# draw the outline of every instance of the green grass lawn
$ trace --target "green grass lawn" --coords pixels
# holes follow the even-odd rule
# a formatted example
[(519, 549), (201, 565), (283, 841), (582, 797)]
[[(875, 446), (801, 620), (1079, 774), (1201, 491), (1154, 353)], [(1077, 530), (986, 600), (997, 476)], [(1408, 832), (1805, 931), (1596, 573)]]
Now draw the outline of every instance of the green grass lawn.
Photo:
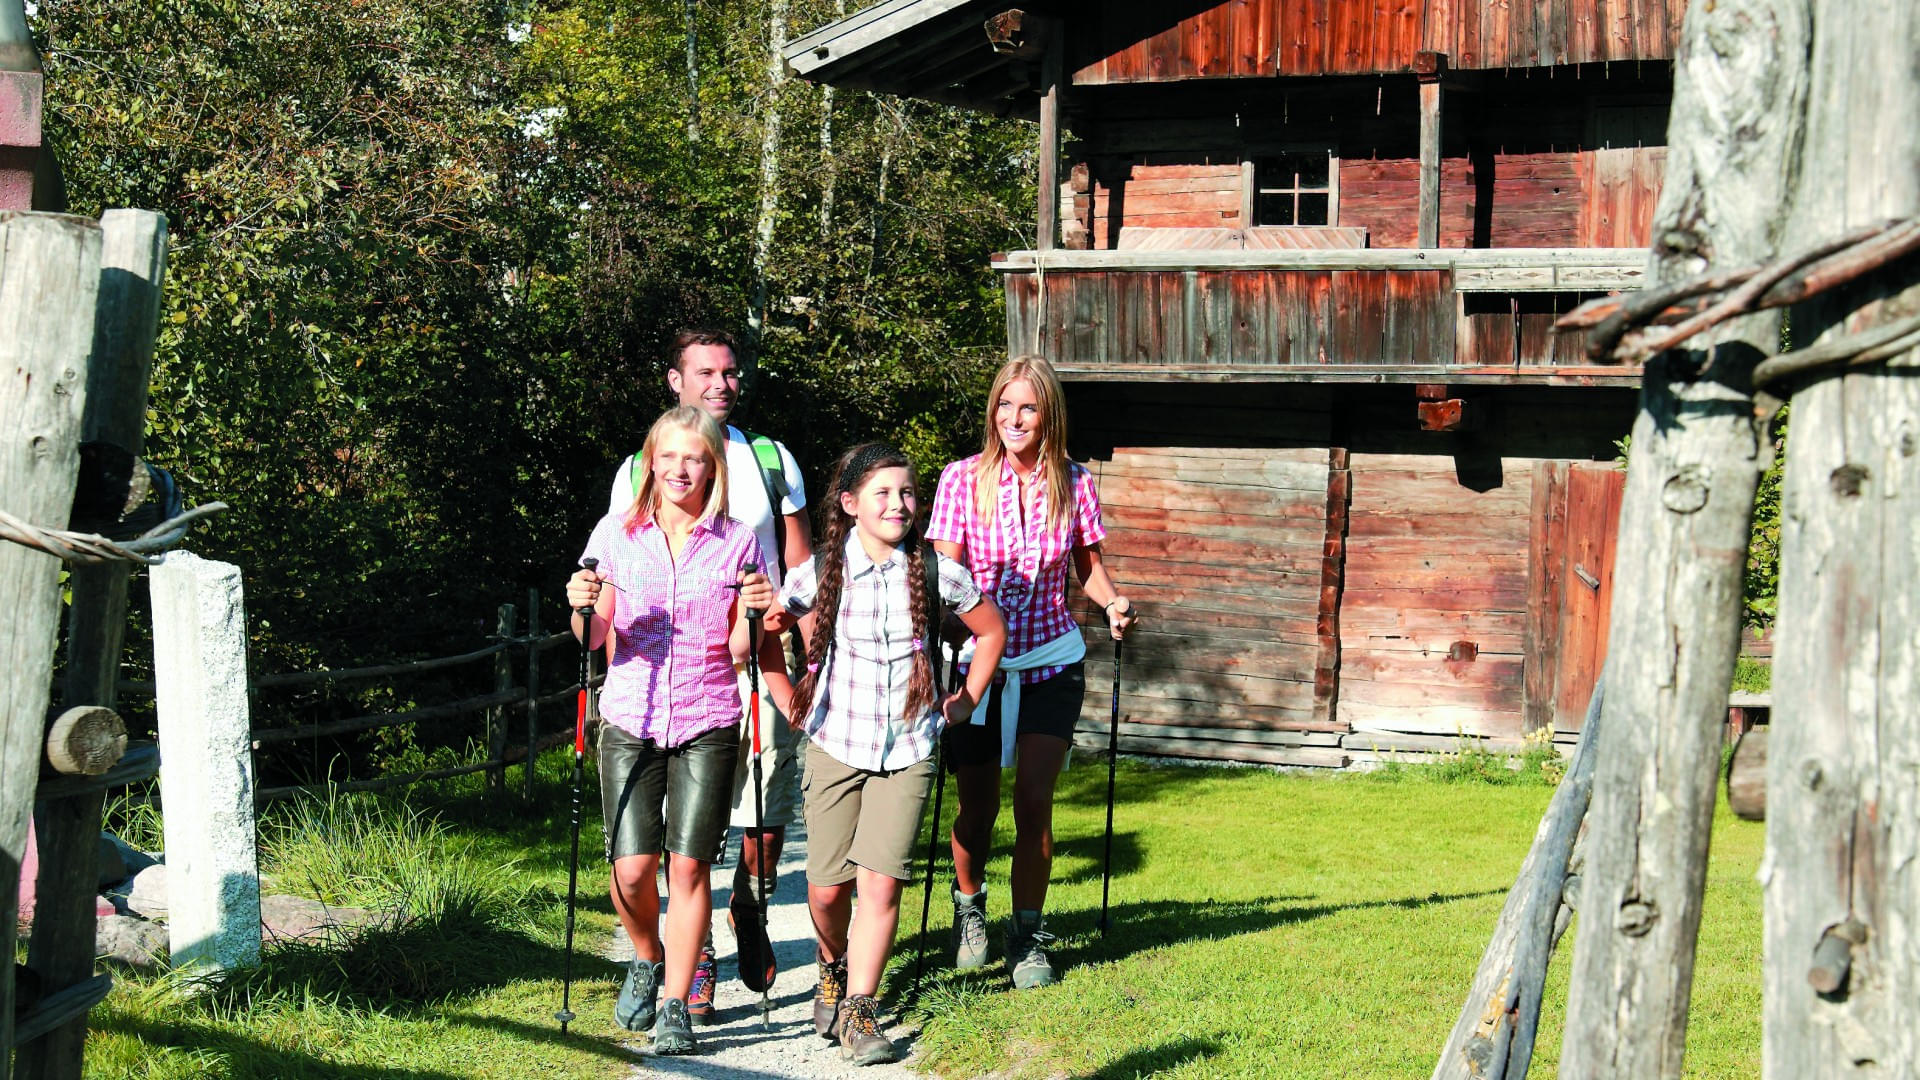
[[(941, 968), (904, 1005), (927, 1021), (921, 1056), (941, 1076), (1413, 1077), (1428, 1073), (1551, 789), (1432, 781), (1412, 770), (1396, 778), (1122, 765), (1111, 933), (1097, 938), (1105, 766), (1085, 758), (1062, 779), (1056, 823), (1058, 851), (1049, 915), (1065, 977), (1055, 988), (1012, 996), (998, 964), (964, 976)], [(350, 903), (396, 906), (413, 916), (404, 927), (372, 934), (351, 950), (288, 949), (215, 992), (187, 996), (171, 978), (125, 978), (92, 1017), (88, 1077), (312, 1077), (326, 1080), (622, 1076), (637, 1056), (619, 1044), (609, 1015), (615, 967), (589, 954), (614, 929), (598, 862), (597, 800), (588, 799), (574, 1031), (563, 1038), (550, 1018), (560, 1000), (567, 808), (559, 755), (549, 755), (539, 811), (452, 787), (428, 816), (354, 803), (298, 818), (278, 813), (263, 830), (263, 867), (283, 889)], [(1759, 1064), (1759, 892), (1754, 880), (1764, 827), (1719, 816), (1690, 1035), (1691, 1076), (1757, 1076)], [(1561, 953), (1550, 986), (1534, 1075), (1549, 1076), (1558, 1056), (1568, 954)], [(920, 889), (911, 889), (892, 985), (903, 987), (910, 972)], [(990, 878), (996, 947), (1005, 916), (1004, 855)], [(936, 888), (933, 938), (946, 940), (945, 872)]]

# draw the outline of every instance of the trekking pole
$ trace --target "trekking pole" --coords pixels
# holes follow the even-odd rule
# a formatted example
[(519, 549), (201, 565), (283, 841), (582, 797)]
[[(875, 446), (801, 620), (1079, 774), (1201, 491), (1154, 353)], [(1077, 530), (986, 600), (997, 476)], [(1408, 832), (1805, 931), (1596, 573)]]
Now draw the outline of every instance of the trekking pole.
[(1117, 637), (1114, 642), (1114, 666), (1109, 746), (1109, 764), (1106, 803), (1106, 815), (1101, 915), (1098, 926), (1102, 938), (1106, 934), (1109, 924), (1108, 912), (1112, 862), (1113, 823), (1115, 795), (1115, 775), (1117, 763), (1121, 668), (1123, 641)]
[[(591, 705), (591, 625), (594, 606), (590, 605), (577, 610), (583, 620), (572, 781), (571, 844), (565, 930), (565, 951), (562, 1009), (555, 1014), (564, 1035), (576, 1015), (570, 1010), (570, 992), (575, 924), (585, 740), (585, 727)], [(597, 572), (597, 558), (582, 559), (581, 567), (590, 572)], [(531, 770), (534, 764), (530, 758), (526, 766)]]
[[(944, 789), (944, 764), (942, 750), (943, 735), (937, 735), (934, 744), (935, 779), (933, 812), (929, 830), (920, 932), (912, 984), (916, 997), (920, 991), (927, 940), (937, 847)], [(950, 654), (948, 690), (957, 682), (957, 655)]]
[[(767, 932), (769, 892), (765, 874), (766, 846), (763, 822), (763, 778), (758, 646), (760, 629), (757, 624), (764, 613), (747, 608), (745, 615), (749, 622), (749, 652), (747, 662), (750, 692), (749, 708), (751, 731), (752, 778), (754, 792), (754, 834), (756, 838), (756, 865), (752, 867), (754, 889), (757, 895), (761, 937), (770, 942)], [(762, 1023), (764, 1031), (770, 1031), (770, 982), (761, 989)], [(749, 574), (757, 571), (757, 564), (745, 563), (742, 568)], [(742, 843), (742, 855), (744, 860), (746, 845)]]

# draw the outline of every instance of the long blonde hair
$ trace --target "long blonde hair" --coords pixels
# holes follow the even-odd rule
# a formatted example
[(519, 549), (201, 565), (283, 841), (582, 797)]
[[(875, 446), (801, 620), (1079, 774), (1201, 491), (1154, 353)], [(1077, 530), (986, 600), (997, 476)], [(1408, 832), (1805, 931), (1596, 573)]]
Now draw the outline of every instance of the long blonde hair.
[(1023, 379), (1031, 386), (1040, 411), (1038, 467), (1048, 487), (1045, 521), (1050, 528), (1072, 517), (1073, 495), (1070, 483), (1070, 465), (1066, 454), (1067, 420), (1062, 386), (1052, 366), (1040, 356), (1026, 355), (1011, 359), (997, 372), (987, 399), (983, 448), (974, 473), (976, 514), (984, 521), (994, 513), (1003, 462), (1007, 455), (996, 424), (997, 404), (1010, 382)]
[(714, 465), (706, 500), (698, 520), (703, 523), (717, 516), (726, 516), (728, 512), (728, 475), (724, 437), (716, 421), (705, 411), (693, 406), (682, 405), (668, 409), (651, 426), (634, 467), (643, 470), (634, 501), (626, 517), (627, 530), (630, 536), (655, 518), (662, 498), (652, 467), (655, 453), (661, 439), (671, 430), (687, 431), (696, 435), (704, 445)]

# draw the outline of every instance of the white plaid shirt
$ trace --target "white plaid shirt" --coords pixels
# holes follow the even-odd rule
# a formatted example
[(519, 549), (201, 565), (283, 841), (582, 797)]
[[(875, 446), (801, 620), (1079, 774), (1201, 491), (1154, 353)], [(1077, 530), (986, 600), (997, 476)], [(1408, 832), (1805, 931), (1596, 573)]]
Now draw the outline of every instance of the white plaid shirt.
[[(892, 772), (929, 758), (943, 722), (936, 708), (911, 721), (902, 719), (911, 681), (913, 653), (923, 648), (940, 675), (937, 627), (929, 626), (924, 642), (913, 638), (911, 605), (924, 602), (909, 586), (907, 553), (897, 549), (886, 562), (875, 564), (854, 533), (847, 537), (840, 611), (812, 711), (803, 727), (810, 739), (843, 764), (868, 771)], [(936, 555), (939, 591), (948, 611), (964, 613), (975, 607), (983, 596), (966, 567)], [(811, 611), (817, 590), (815, 558), (791, 571), (781, 591), (781, 603), (794, 615)]]

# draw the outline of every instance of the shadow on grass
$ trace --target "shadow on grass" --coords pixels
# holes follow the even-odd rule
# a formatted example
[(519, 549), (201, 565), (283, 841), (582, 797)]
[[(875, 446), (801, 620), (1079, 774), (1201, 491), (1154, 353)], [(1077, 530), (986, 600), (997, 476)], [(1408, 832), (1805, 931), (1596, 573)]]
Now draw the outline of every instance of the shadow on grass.
[(1206, 1037), (1183, 1037), (1132, 1052), (1102, 1066), (1092, 1072), (1080, 1074), (1076, 1080), (1131, 1080), (1159, 1074), (1188, 1063), (1212, 1057), (1220, 1052), (1222, 1045), (1217, 1039)]
[[(398, 925), (369, 927), (358, 931), (337, 931), (322, 941), (289, 941), (268, 952), (259, 967), (234, 974), (211, 992), (215, 1000), (238, 1007), (263, 996), (315, 994), (373, 1010), (431, 1005), (449, 998), (532, 980), (562, 980), (567, 965), (564, 950), (498, 924), (489, 913), (456, 907), (431, 917), (414, 918)], [(575, 981), (618, 978), (620, 969), (576, 947), (573, 968)]]
[(531, 1044), (555, 1044), (574, 1050), (585, 1051), (625, 1063), (636, 1064), (646, 1060), (647, 1056), (619, 1041), (603, 1036), (592, 1036), (575, 1032), (561, 1033), (556, 1022), (532, 1023), (467, 1013), (449, 1012), (440, 1015), (446, 1022), (490, 1031)]
[[(1056, 872), (1052, 882), (1056, 885), (1067, 885), (1099, 880), (1102, 876), (1105, 857), (1105, 837), (1103, 832), (1064, 840), (1056, 838), (1054, 849), (1055, 867), (1060, 868), (1064, 863), (1078, 863), (1075, 868), (1064, 874)], [(1115, 877), (1128, 875), (1140, 869), (1144, 859), (1137, 832), (1116, 831), (1113, 836), (1112, 855), (1112, 872)]]
[(154, 1047), (176, 1047), (190, 1053), (224, 1059), (228, 1066), (228, 1075), (293, 1080), (465, 1080), (459, 1073), (331, 1063), (295, 1050), (279, 1048), (219, 1026), (170, 1019), (161, 1024), (112, 1015), (94, 1025), (96, 1030), (129, 1036)]

